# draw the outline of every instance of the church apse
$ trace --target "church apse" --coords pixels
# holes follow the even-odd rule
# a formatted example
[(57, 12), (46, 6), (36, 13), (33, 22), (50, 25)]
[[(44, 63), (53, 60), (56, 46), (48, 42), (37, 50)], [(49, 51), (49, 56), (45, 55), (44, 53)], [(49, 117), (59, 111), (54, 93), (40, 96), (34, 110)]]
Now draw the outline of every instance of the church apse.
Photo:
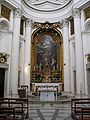
[(32, 47), (31, 64), (31, 81), (32, 79), (31, 83), (61, 83), (63, 80), (63, 56), (62, 58), (63, 50), (63, 46), (62, 48), (63, 44), (61, 34), (52, 28), (47, 28), (46, 30), (46, 26), (45, 28), (37, 30), (33, 35), (32, 40)]

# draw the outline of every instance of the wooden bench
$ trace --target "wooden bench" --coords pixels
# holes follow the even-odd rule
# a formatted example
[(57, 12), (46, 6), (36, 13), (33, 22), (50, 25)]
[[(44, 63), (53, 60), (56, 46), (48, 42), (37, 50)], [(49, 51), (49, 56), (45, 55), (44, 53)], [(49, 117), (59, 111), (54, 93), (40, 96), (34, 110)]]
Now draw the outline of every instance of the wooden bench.
[(5, 114), (0, 113), (0, 120), (7, 120), (8, 119), (8, 115), (4, 113)]
[[(1, 109), (1, 111), (3, 115), (3, 111), (4, 113), (11, 114), (13, 113), (14, 114), (14, 118), (15, 118), (15, 115), (21, 115), (21, 120), (24, 120), (24, 110), (23, 110), (23, 102), (21, 102), (21, 101), (19, 102), (19, 101), (0, 101), (0, 106), (2, 108), (3, 107), (4, 109)], [(13, 111), (13, 109), (16, 109)], [(8, 109), (10, 107), (10, 109)], [(14, 113), (13, 112), (14, 112)]]
[[(88, 107), (87, 107), (89, 103), (90, 105), (90, 98), (75, 98), (71, 100), (71, 115), (75, 120), (79, 118), (76, 116), (80, 115), (79, 116), (81, 117), (79, 117), (81, 120), (83, 120), (86, 114), (89, 115), (90, 113), (90, 109), (89, 111), (90, 106)], [(90, 118), (89, 117), (89, 119), (90, 119)]]
[[(81, 108), (81, 120), (90, 120), (90, 108)], [(85, 113), (88, 113), (88, 115), (83, 114)]]
[(25, 114), (27, 119), (29, 116), (29, 107), (28, 98), (0, 98), (0, 101), (3, 101), (1, 100), (6, 101), (12, 101), (16, 102), (14, 101), (19, 102), (17, 101), (22, 102), (23, 102), (23, 104), (24, 116)]
[(8, 107), (4, 106), (2, 107), (1, 105), (0, 107), (0, 113), (1, 117), (0, 115), (0, 120), (3, 119), (7, 120), (11, 115), (13, 119), (14, 120), (15, 120), (15, 107), (10, 107), (6, 106)]

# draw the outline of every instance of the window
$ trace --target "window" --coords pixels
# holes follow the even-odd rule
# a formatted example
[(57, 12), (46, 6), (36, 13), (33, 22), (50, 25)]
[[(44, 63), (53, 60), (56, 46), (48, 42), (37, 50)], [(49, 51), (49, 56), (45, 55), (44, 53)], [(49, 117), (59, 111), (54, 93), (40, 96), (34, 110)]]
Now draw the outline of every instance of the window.
[(10, 14), (11, 10), (5, 6), (3, 5), (1, 5), (1, 16), (7, 19), (8, 20), (10, 20)]
[(70, 23), (70, 30), (72, 36), (74, 33), (74, 20), (75, 19), (71, 18)]
[(23, 35), (23, 29), (24, 21), (25, 20), (21, 19), (20, 28), (20, 34)]
[(86, 21), (89, 17), (90, 19), (90, 6), (88, 7), (84, 10), (85, 18)]

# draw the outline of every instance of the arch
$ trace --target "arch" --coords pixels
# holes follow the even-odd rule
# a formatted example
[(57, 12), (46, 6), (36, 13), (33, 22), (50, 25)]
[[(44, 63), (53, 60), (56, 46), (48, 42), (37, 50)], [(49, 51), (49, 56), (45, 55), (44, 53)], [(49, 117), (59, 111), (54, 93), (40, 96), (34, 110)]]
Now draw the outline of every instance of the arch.
[[(43, 24), (41, 25), (40, 23), (39, 28), (37, 25), (37, 28), (33, 31), (31, 41), (32, 41), (31, 48), (31, 72), (32, 70), (31, 75), (31, 83), (38, 82), (36, 83), (42, 82), (40, 83), (49, 82), (53, 83), (57, 82), (57, 83), (61, 81), (63, 82), (64, 78), (63, 80), (63, 68), (64, 70), (63, 65), (63, 37), (61, 31), (57, 28), (60, 28), (52, 24), (46, 23), (48, 24)], [(56, 74), (57, 76), (54, 75), (54, 73)], [(57, 71), (55, 72), (53, 73), (53, 71)], [(49, 76), (49, 80), (48, 78)], [(40, 72), (41, 71), (43, 72)]]
[(0, 18), (0, 29), (3, 30), (9, 30), (10, 28), (10, 22), (5, 18)]
[(86, 30), (90, 31), (90, 18), (86, 20), (84, 24), (84, 28), (83, 26), (84, 30)]
[[(31, 38), (33, 44), (34, 40), (33, 42), (34, 39), (34, 35), (40, 31), (41, 30), (45, 30), (47, 28), (43, 27), (44, 28), (40, 27), (42, 28), (38, 28), (34, 31), (33, 32)], [(49, 30), (52, 30), (58, 33), (61, 38), (61, 41), (59, 42), (63, 42), (63, 39), (62, 32), (56, 28), (49, 28)]]

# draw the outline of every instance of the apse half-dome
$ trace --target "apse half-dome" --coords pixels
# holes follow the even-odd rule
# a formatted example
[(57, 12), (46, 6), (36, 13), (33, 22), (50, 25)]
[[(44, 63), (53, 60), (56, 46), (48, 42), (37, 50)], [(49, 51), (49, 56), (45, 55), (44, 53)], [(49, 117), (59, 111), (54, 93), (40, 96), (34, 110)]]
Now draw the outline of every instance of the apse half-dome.
[(64, 7), (68, 4), (70, 4), (68, 3), (72, 0), (23, 0), (27, 6), (28, 5), (30, 8), (40, 11), (49, 12), (58, 10)]

